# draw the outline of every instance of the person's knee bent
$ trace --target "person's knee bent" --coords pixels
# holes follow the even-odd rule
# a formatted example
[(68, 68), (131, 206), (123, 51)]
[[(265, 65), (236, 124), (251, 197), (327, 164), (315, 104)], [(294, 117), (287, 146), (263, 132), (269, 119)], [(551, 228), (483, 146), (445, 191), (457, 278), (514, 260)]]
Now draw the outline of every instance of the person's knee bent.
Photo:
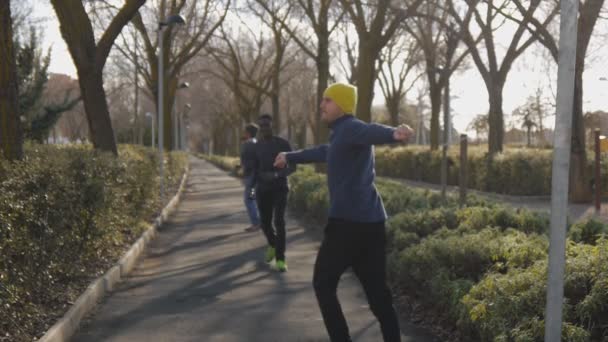
[(332, 281), (326, 277), (321, 276), (315, 272), (313, 276), (313, 286), (315, 293), (319, 296), (336, 295), (337, 289), (337, 282)]

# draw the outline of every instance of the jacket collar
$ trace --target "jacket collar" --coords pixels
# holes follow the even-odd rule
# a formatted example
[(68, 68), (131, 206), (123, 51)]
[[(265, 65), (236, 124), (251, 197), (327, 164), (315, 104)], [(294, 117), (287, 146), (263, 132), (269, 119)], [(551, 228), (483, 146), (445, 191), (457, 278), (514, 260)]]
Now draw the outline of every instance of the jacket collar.
[(351, 114), (345, 114), (331, 123), (329, 126), (332, 130), (336, 128), (342, 123), (348, 120), (354, 119), (354, 116)]

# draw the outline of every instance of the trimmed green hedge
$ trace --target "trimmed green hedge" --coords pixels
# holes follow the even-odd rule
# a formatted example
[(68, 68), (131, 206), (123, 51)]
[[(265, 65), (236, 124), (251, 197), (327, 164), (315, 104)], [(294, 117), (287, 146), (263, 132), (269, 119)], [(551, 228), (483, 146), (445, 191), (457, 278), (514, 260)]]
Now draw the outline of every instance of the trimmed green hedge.
[[(512, 268), (506, 272), (489, 272), (462, 297), (463, 315), (459, 324), (461, 328), (475, 331), (482, 341), (543, 341), (544, 331), (543, 319), (546, 300), (545, 295), (547, 278), (546, 273), (547, 267), (546, 254), (529, 267)], [(563, 309), (564, 321), (562, 341), (605, 341), (608, 330), (608, 290), (608, 242), (603, 239), (595, 246), (569, 242), (567, 248), (567, 260), (564, 293), (565, 299)]]
[[(97, 152), (86, 146), (27, 145), (24, 161), (10, 162), (0, 159), (0, 330), (4, 338), (14, 341), (31, 340), (44, 331), (62, 314), (88, 284), (90, 275), (103, 273), (141, 233), (160, 207), (158, 196), (158, 160), (155, 151), (137, 146), (119, 146), (119, 158), (107, 153)], [(170, 153), (166, 159), (166, 177), (167, 189), (177, 189), (188, 159), (184, 153)]]
[[(550, 195), (551, 189), (552, 150), (542, 149), (507, 148), (504, 152), (490, 159), (487, 153), (487, 148), (483, 147), (471, 146), (468, 152), (468, 184), (469, 188), (482, 191), (513, 195)], [(394, 148), (384, 147), (375, 149), (377, 175), (393, 177), (440, 184), (441, 151), (430, 151), (426, 146), (407, 146)], [(460, 153), (458, 147), (452, 147), (448, 153), (449, 162), (448, 175), (448, 185), (459, 185), (460, 159)], [(602, 170), (601, 177), (603, 194), (608, 192), (608, 161), (604, 161), (601, 166)], [(589, 153), (588, 158), (589, 175), (593, 175), (594, 157)]]
[[(526, 210), (517, 210), (494, 204), (482, 202), (470, 196), (468, 207), (458, 208), (455, 198), (450, 198), (446, 206), (441, 206), (436, 193), (406, 187), (399, 183), (380, 180), (377, 185), (391, 217), (387, 223), (388, 247), (388, 272), (395, 294), (412, 298), (422, 305), (427, 316), (451, 329), (455, 329), (462, 341), (522, 341), (543, 342), (549, 219), (546, 215)], [(606, 225), (590, 220), (569, 226), (565, 286), (564, 325), (562, 341), (604, 341), (608, 332), (608, 242), (605, 238), (607, 230)], [(316, 173), (310, 167), (302, 167), (290, 177), (291, 190), (289, 201), (289, 208), (319, 220), (325, 218), (329, 206), (325, 175)]]

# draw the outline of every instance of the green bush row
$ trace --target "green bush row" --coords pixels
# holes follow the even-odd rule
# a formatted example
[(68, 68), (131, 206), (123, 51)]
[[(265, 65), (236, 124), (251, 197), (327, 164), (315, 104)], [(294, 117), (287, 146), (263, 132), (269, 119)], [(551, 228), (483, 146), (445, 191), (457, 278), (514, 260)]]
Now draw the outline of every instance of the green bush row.
[[(389, 277), (397, 294), (413, 298), (424, 306), (426, 313), (451, 328), (455, 327), (463, 341), (543, 341), (548, 240), (547, 236), (549, 221), (545, 215), (525, 210), (517, 210), (498, 205), (481, 202), (471, 197), (467, 207), (458, 208), (453, 197), (442, 207), (436, 193), (405, 187), (399, 183), (379, 180), (377, 185), (391, 217), (387, 223)], [(563, 341), (605, 341), (608, 333), (608, 241), (604, 239), (607, 231), (605, 224), (591, 220), (568, 226), (568, 261), (566, 269)], [(289, 203), (291, 209), (317, 219), (324, 219), (328, 208), (328, 196), (325, 175), (316, 173), (312, 168), (303, 167), (290, 177), (291, 189)]]
[[(550, 195), (551, 188), (552, 151), (547, 149), (534, 149), (514, 148), (508, 149), (492, 158), (488, 157), (486, 148), (478, 147), (470, 147), (468, 153), (468, 188), (488, 192), (513, 195)], [(400, 178), (439, 184), (441, 175), (441, 151), (430, 151), (427, 147), (410, 146), (404, 147), (391, 148), (385, 147), (376, 149), (376, 168), (378, 175)], [(448, 153), (448, 185), (459, 185), (460, 159), (460, 153), (458, 148), (451, 148)], [(603, 193), (608, 193), (608, 161), (603, 161), (601, 168), (601, 180)], [(589, 153), (588, 158), (589, 175), (593, 175), (594, 157)]]
[[(160, 207), (158, 195), (158, 156), (152, 150), (136, 146), (119, 146), (119, 158), (107, 153), (101, 153), (84, 146), (61, 147), (48, 145), (27, 145), (24, 160), (16, 162), (0, 161), (0, 331), (11, 340), (32, 340), (41, 331), (46, 330), (47, 315), (55, 310), (60, 311), (81, 292), (88, 282), (91, 274), (99, 274), (107, 269), (141, 233)], [(175, 189), (180, 181), (188, 158), (182, 153), (170, 153), (165, 160), (167, 189)]]

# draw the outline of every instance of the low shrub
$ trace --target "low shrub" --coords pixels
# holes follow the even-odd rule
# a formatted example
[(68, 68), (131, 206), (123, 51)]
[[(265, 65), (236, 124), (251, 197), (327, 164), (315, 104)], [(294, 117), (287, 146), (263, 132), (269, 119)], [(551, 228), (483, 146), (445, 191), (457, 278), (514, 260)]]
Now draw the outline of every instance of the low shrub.
[[(4, 338), (11, 340), (31, 340), (53, 323), (53, 315), (62, 314), (74, 297), (80, 294), (90, 279), (91, 274), (97, 275), (106, 270), (141, 233), (160, 206), (158, 195), (158, 158), (152, 150), (134, 146), (119, 146), (119, 157), (96, 151), (86, 146), (27, 145), (24, 160), (14, 162), (0, 160), (0, 330)], [(170, 153), (166, 159), (166, 177), (167, 189), (176, 189), (187, 163), (187, 157), (181, 153)]]
[[(547, 262), (545, 256), (526, 268), (513, 268), (505, 273), (490, 272), (463, 297), (462, 302), (465, 308), (460, 321), (461, 329), (475, 331), (480, 341), (543, 341), (544, 331), (544, 313), (546, 302)], [(608, 293), (606, 289), (608, 285), (608, 242), (602, 238), (595, 246), (574, 243), (570, 241), (567, 247), (567, 259), (564, 292), (565, 301), (563, 309), (564, 327), (562, 333), (562, 341), (604, 341), (608, 333)]]

